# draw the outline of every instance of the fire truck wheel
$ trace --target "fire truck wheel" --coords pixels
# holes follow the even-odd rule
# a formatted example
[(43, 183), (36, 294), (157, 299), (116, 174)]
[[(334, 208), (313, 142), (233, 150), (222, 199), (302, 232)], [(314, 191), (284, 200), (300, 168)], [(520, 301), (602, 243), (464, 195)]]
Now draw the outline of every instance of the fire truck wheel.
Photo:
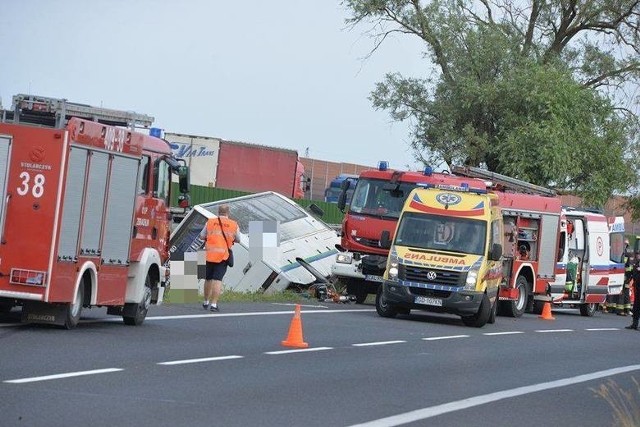
[(472, 316), (465, 316), (461, 318), (465, 326), (474, 327), (480, 328), (484, 326), (488, 321), (491, 315), (492, 310), (491, 303), (487, 295), (485, 294), (482, 301), (477, 313)]
[(367, 287), (367, 283), (364, 281), (359, 279), (355, 279), (351, 278), (353, 279), (348, 279), (347, 286), (347, 293), (355, 297), (356, 304), (363, 304), (366, 299), (368, 295)]
[(72, 329), (76, 327), (80, 319), (84, 297), (84, 282), (81, 282), (78, 287), (75, 299), (72, 303), (67, 304), (66, 309), (66, 313), (64, 325), (65, 329)]
[(581, 304), (580, 307), (580, 313), (582, 316), (591, 317), (596, 313), (598, 306), (599, 305), (594, 303), (591, 303), (587, 304)]
[(385, 299), (383, 292), (383, 286), (380, 286), (376, 295), (376, 311), (381, 317), (392, 318), (396, 316), (398, 312), (396, 308)]
[(518, 291), (518, 298), (514, 301), (506, 301), (504, 305), (505, 313), (507, 316), (516, 318), (522, 316), (526, 308), (529, 290), (529, 285), (525, 277), (519, 276), (516, 281), (515, 286)]
[[(135, 315), (123, 315), (123, 320), (126, 325), (137, 326), (141, 325), (144, 321), (146, 317), (151, 301), (152, 292), (151, 289), (151, 279), (149, 275), (147, 275), (145, 282), (144, 294), (141, 302), (137, 304), (133, 303), (125, 304), (125, 312), (129, 312), (133, 311)], [(131, 310), (132, 307), (127, 311), (128, 306), (135, 306), (135, 309)]]

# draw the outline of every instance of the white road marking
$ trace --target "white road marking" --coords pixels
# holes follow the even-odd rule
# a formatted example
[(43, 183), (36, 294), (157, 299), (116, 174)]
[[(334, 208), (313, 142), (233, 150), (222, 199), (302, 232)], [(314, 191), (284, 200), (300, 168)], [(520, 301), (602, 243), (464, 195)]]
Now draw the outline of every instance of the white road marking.
[(506, 332), (501, 332), (487, 333), (483, 333), (483, 335), (488, 336), (510, 335), (517, 334), (522, 334), (525, 332), (521, 331), (508, 331)]
[(108, 368), (106, 369), (102, 369), (87, 371), (72, 372), (66, 373), (58, 374), (36, 377), (8, 380), (2, 381), (5, 383), (11, 383), (15, 384), (35, 382), (73, 377), (91, 375), (114, 372), (123, 371), (123, 369), (115, 368)]
[(571, 329), (554, 329), (552, 330), (535, 330), (535, 332), (542, 333), (547, 333), (564, 332), (572, 332), (575, 330)]
[(621, 329), (619, 328), (591, 328), (587, 329), (584, 330), (588, 331), (617, 331)]
[(425, 408), (412, 411), (355, 425), (351, 427), (359, 426), (376, 427), (390, 427), (420, 421), (440, 415), (458, 411), (493, 402), (514, 397), (530, 394), (542, 391), (576, 384), (620, 374), (628, 372), (640, 370), (640, 365), (630, 365), (576, 376), (543, 383), (520, 387), (472, 397), (465, 399)]
[[(229, 317), (261, 316), (268, 315), (290, 315), (294, 313), (294, 311), (277, 311), (275, 312), (258, 312), (236, 313), (195, 314), (189, 315), (156, 316), (146, 317), (145, 321), (162, 320), (172, 320), (187, 319)], [(372, 312), (376, 309), (348, 309), (346, 310), (302, 310), (300, 314), (333, 313), (360, 312)], [(98, 319), (94, 320), (102, 322), (110, 319), (106, 318), (104, 319)], [(116, 318), (115, 321), (121, 322), (122, 318)]]
[(224, 356), (192, 359), (180, 360), (164, 362), (156, 363), (159, 365), (176, 365), (196, 363), (216, 361), (235, 359), (239, 359), (245, 356), (233, 355), (228, 356)]
[(313, 347), (315, 348), (298, 349), (286, 350), (276, 351), (266, 352), (263, 354), (274, 355), (287, 354), (291, 353), (308, 352), (321, 351), (334, 349), (331, 347)]
[(467, 338), (470, 336), (468, 335), (453, 335), (455, 336), (450, 336), (432, 337), (422, 338), (422, 340), (429, 341), (441, 340), (452, 339), (463, 338)]
[(406, 343), (406, 341), (402, 340), (397, 340), (393, 341), (373, 342), (366, 343), (362, 343), (352, 344), (352, 346), (360, 347), (371, 346), (375, 346), (393, 344), (402, 343)]

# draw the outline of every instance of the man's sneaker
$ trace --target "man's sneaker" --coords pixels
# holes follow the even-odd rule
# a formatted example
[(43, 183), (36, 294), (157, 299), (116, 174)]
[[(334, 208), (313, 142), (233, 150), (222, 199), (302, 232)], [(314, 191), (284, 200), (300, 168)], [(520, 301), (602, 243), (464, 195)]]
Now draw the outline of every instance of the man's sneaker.
[(210, 305), (209, 310), (212, 312), (219, 312), (219, 308), (216, 306)]
[(638, 328), (638, 326), (636, 325), (630, 325), (625, 327), (626, 329), (630, 329), (637, 330)]
[(202, 305), (203, 309), (207, 310), (208, 309), (210, 308), (210, 304), (208, 303), (203, 303)]

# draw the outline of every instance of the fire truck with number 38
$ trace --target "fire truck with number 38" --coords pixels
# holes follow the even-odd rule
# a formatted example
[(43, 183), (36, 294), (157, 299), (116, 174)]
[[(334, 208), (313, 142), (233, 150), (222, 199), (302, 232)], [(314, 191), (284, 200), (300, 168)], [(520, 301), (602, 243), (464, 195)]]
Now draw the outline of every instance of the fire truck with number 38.
[(174, 158), (167, 141), (134, 130), (152, 125), (153, 118), (145, 115), (73, 103), (66, 100), (28, 95), (15, 95), (11, 110), (1, 110), (0, 135), (0, 311), (8, 311), (17, 306), (22, 306), (22, 321), (55, 324), (71, 329), (78, 324), (83, 307), (107, 307), (107, 313), (122, 316), (126, 325), (139, 325), (144, 321), (150, 304), (161, 302), (168, 276), (164, 265), (167, 259), (171, 217), (169, 209), (171, 174), (178, 174), (182, 199), (188, 202), (188, 168)]

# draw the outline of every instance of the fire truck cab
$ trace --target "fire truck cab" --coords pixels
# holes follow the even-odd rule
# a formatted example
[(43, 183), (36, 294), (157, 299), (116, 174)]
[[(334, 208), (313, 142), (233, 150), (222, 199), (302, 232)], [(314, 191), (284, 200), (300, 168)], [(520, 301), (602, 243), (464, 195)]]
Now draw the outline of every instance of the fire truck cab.
[(15, 95), (11, 110), (1, 111), (0, 130), (0, 310), (7, 311), (16, 306), (22, 306), (22, 321), (55, 324), (71, 329), (78, 324), (83, 307), (107, 307), (108, 314), (121, 315), (126, 325), (139, 325), (144, 321), (150, 304), (161, 302), (166, 281), (165, 266), (168, 261), (170, 216), (169, 205), (171, 173), (179, 175), (181, 192), (188, 193), (188, 169), (174, 158), (167, 141), (135, 131), (135, 127), (149, 127), (154, 119), (149, 116), (73, 103), (66, 100), (28, 95)]

